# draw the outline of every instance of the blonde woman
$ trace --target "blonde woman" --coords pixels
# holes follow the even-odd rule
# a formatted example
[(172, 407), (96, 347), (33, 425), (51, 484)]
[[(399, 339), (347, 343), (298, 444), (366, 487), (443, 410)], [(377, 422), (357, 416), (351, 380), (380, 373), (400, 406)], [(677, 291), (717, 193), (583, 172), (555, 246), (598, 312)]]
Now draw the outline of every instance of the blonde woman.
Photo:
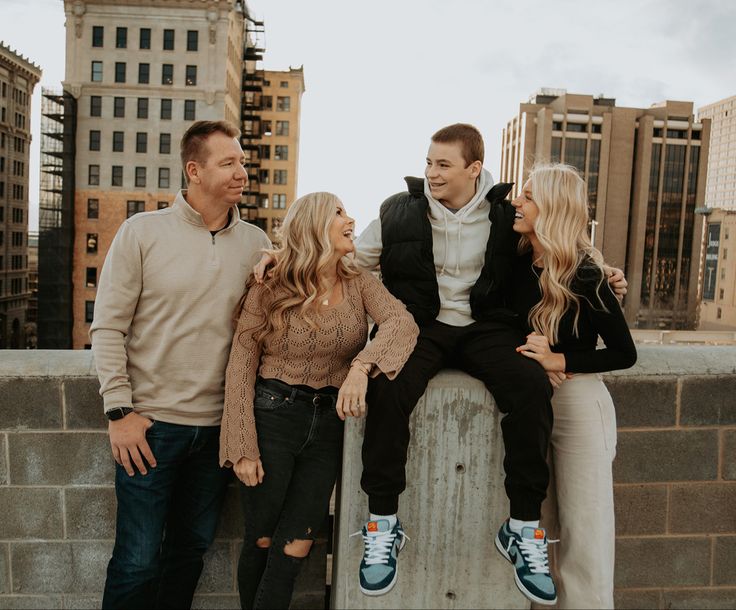
[[(512, 203), (516, 210), (513, 229), (521, 235), (514, 279), (514, 309), (528, 322), (526, 343), (517, 348), (520, 353), (539, 362), (547, 371), (561, 379), (552, 399), (554, 422), (550, 443), (551, 481), (543, 512), (552, 536), (558, 533), (557, 565), (558, 605), (563, 608), (613, 608), (614, 522), (612, 467), (616, 445), (616, 423), (613, 402), (598, 373), (631, 367), (636, 362), (636, 350), (619, 304), (607, 282), (601, 254), (592, 245), (587, 231), (588, 211), (585, 184), (573, 167), (557, 164), (534, 168), (520, 195)], [(599, 336), (606, 346), (596, 350)]]
[[(276, 262), (264, 283), (253, 285), (244, 297), (227, 369), (220, 453), (221, 464), (231, 466), (243, 485), (241, 489), (245, 523), (245, 537), (239, 563), (238, 580), (242, 608), (288, 608), (301, 560), (308, 554), (315, 533), (324, 521), (341, 459), (344, 417), (364, 415), (368, 376), (382, 373), (393, 379), (399, 372), (415, 346), (418, 328), (402, 303), (390, 295), (378, 279), (357, 269), (347, 255), (353, 252), (353, 222), (336, 196), (329, 193), (311, 193), (292, 203), (282, 228), (282, 247), (269, 253)], [(366, 346), (368, 331), (367, 314), (380, 326), (375, 338)]]

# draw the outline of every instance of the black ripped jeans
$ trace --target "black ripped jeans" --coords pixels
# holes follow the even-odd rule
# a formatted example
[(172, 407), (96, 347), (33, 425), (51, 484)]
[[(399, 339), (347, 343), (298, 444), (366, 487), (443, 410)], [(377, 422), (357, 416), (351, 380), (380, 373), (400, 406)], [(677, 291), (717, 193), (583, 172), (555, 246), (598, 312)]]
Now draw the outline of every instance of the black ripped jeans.
[[(255, 389), (254, 410), (258, 440), (264, 472), (263, 482), (255, 487), (240, 485), (245, 524), (245, 535), (238, 568), (238, 583), (242, 609), (288, 608), (302, 559), (284, 553), (285, 545), (295, 540), (312, 540), (327, 515), (331, 493), (340, 467), (344, 425), (335, 412), (337, 389), (329, 388), (308, 392), (275, 379), (259, 379)], [(270, 548), (258, 548), (257, 541), (262, 538), (271, 538)]]

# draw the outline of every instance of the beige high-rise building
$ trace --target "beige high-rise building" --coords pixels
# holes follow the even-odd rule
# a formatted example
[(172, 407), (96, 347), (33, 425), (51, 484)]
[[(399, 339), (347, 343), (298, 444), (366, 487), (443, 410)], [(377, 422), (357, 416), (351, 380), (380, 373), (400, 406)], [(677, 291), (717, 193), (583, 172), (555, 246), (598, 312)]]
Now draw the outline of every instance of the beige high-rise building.
[(702, 107), (698, 111), (699, 119), (711, 119), (711, 134), (708, 161), (708, 169), (705, 198), (705, 206), (709, 208), (716, 208), (736, 210), (736, 95)]
[(66, 76), (62, 87), (76, 99), (76, 108), (73, 272), (73, 348), (89, 345), (88, 332), (93, 313), (97, 281), (107, 251), (120, 224), (130, 215), (167, 206), (184, 183), (179, 157), (179, 140), (194, 120), (227, 120), (239, 126), (244, 30), (244, 3), (237, 0), (212, 0), (204, 3), (187, 0), (65, 0), (66, 24)]
[(31, 134), (31, 99), (34, 87), (40, 80), (42, 72), (38, 66), (0, 42), (0, 349), (25, 347), (24, 330), (30, 292), (28, 280), (28, 249), (29, 165)]
[(704, 201), (710, 129), (710, 120), (695, 120), (692, 102), (667, 101), (644, 108), (616, 107), (614, 99), (587, 95), (568, 94), (565, 90), (543, 90), (521, 105), (518, 113), (503, 130), (501, 180), (516, 182), (514, 194), (518, 193), (535, 162), (562, 161), (576, 167), (587, 181), (591, 218), (591, 233), (608, 264), (624, 268), (629, 284), (624, 310), (630, 326), (641, 328), (694, 328), (696, 318), (698, 271), (703, 220), (695, 211)]
[(709, 208), (705, 210), (706, 222), (702, 266), (703, 271), (701, 300), (699, 314), (699, 330), (736, 330), (736, 264), (732, 261), (736, 256), (736, 209)]
[(272, 240), (278, 239), (276, 231), (281, 224), (288, 208), (295, 199), (297, 190), (301, 100), (305, 89), (303, 67), (282, 71), (258, 70), (254, 73), (252, 86), (244, 93), (244, 106), (249, 114), (244, 116), (243, 133), (250, 137), (244, 148), (247, 156), (250, 184), (242, 214), (267, 232)]

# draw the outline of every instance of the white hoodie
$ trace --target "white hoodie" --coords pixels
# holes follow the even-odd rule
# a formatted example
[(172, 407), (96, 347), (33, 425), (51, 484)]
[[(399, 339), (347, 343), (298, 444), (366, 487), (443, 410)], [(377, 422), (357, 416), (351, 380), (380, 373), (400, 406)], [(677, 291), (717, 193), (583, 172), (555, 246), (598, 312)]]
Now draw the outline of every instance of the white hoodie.
[[(493, 185), (493, 178), (487, 170), (483, 169), (479, 177), (475, 196), (462, 208), (453, 212), (431, 196), (428, 181), (424, 179), (424, 192), (429, 204), (429, 218), (432, 229), (434, 259), (439, 289), (440, 311), (437, 320), (453, 326), (466, 326), (473, 323), (469, 301), (471, 289), (477, 281), (484, 263), (486, 248), (490, 232), (489, 202), (484, 199)], [(374, 269), (378, 266), (382, 247), (380, 219), (375, 219), (356, 240), (356, 262), (363, 268)]]

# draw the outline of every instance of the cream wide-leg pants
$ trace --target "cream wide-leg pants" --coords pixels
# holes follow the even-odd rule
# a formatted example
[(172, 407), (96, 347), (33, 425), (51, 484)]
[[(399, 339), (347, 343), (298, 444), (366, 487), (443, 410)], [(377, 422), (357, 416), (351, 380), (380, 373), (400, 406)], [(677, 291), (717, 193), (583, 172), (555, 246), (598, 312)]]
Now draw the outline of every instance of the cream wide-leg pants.
[(559, 539), (559, 543), (550, 545), (553, 572), (558, 588), (558, 608), (613, 608), (615, 538), (612, 469), (616, 448), (616, 422), (614, 406), (609, 393), (598, 374), (579, 374), (565, 381), (556, 389), (552, 400), (554, 421), (550, 443), (550, 484), (547, 497), (542, 508), (542, 525), (547, 528), (550, 539)]

